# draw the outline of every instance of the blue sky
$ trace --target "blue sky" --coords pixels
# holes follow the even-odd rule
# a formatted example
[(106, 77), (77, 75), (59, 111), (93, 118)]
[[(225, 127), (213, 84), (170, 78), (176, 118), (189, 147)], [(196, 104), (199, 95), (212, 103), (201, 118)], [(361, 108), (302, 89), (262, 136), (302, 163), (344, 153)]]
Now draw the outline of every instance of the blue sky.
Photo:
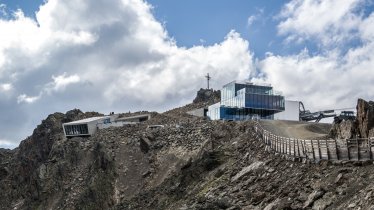
[(197, 90), (206, 85), (205, 76), (208, 72), (212, 76), (211, 87), (218, 90), (225, 84), (236, 79), (249, 79), (255, 82), (270, 83), (288, 99), (303, 101), (307, 109), (320, 110), (355, 106), (357, 98), (374, 100), (374, 23), (373, 0), (231, 0), (178, 1), (172, 0), (150, 0), (146, 3), (142, 0), (50, 0), (46, 1), (0, 0), (0, 114), (4, 120), (0, 122), (0, 147), (14, 148), (22, 139), (31, 134), (36, 125), (49, 114), (78, 108), (84, 111), (97, 111), (102, 113), (146, 110), (162, 112), (191, 102)]

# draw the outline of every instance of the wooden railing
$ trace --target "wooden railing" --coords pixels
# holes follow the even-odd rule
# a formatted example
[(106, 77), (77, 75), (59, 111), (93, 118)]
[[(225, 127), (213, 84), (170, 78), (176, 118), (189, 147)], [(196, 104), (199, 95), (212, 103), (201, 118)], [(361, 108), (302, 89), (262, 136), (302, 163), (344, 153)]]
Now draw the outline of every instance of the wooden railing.
[(292, 157), (308, 159), (316, 161), (321, 160), (355, 160), (359, 161), (368, 160), (373, 160), (373, 156), (372, 147), (374, 147), (374, 138), (341, 139), (304, 139), (290, 138), (278, 136), (264, 129), (262, 125), (258, 121), (253, 121), (255, 133), (258, 139), (262, 140), (270, 149), (278, 153), (285, 154)]

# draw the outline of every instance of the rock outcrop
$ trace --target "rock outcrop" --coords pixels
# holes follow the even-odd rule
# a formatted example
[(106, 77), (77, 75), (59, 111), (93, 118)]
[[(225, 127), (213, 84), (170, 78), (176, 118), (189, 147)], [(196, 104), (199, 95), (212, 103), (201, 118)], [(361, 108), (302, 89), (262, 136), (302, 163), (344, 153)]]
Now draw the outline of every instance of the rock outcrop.
[(193, 103), (200, 103), (204, 102), (211, 103), (215, 103), (219, 101), (220, 101), (220, 90), (206, 89), (201, 88), (197, 93), (197, 95), (195, 99), (194, 98)]
[(330, 137), (338, 139), (349, 139), (358, 137), (361, 138), (365, 138), (374, 137), (374, 102), (370, 101), (368, 102), (362, 99), (358, 99), (357, 105), (356, 107), (357, 111), (357, 115), (356, 120), (340, 120), (334, 123), (330, 132)]
[(363, 138), (374, 137), (374, 102), (372, 101), (368, 102), (362, 99), (358, 99), (357, 108), (357, 123), (359, 135)]
[(357, 126), (356, 121), (350, 120), (343, 120), (338, 123), (334, 123), (329, 133), (329, 136), (335, 139), (350, 139), (356, 136), (357, 130)]

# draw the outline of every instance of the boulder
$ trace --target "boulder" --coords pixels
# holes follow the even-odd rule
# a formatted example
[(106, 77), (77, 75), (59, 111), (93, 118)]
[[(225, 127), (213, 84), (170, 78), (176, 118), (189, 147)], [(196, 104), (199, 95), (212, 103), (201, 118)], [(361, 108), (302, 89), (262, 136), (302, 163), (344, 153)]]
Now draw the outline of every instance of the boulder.
[(263, 166), (264, 166), (264, 162), (258, 161), (256, 162), (255, 162), (248, 166), (244, 168), (231, 179), (232, 182), (234, 182), (240, 179), (244, 176), (251, 172), (256, 170)]

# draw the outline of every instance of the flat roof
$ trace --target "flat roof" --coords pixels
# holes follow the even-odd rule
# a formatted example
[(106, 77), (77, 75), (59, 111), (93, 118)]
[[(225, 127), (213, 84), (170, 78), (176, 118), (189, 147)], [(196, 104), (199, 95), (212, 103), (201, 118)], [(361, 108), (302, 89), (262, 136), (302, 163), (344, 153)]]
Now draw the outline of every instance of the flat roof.
[(108, 118), (108, 116), (101, 116), (99, 117), (93, 117), (80, 120), (76, 121), (74, 121), (67, 123), (62, 124), (64, 125), (68, 125), (81, 124), (90, 122), (99, 120), (104, 118)]
[(236, 80), (232, 81), (222, 86), (224, 87), (233, 83), (236, 84), (250, 85), (255, 86), (267, 87), (271, 87), (272, 89), (272, 85), (267, 83), (252, 82), (249, 80)]
[(114, 120), (117, 121), (121, 121), (125, 120), (134, 119), (145, 117), (146, 117), (150, 118), (151, 116), (151, 114), (140, 114), (142, 115), (137, 115), (126, 117), (118, 118)]

